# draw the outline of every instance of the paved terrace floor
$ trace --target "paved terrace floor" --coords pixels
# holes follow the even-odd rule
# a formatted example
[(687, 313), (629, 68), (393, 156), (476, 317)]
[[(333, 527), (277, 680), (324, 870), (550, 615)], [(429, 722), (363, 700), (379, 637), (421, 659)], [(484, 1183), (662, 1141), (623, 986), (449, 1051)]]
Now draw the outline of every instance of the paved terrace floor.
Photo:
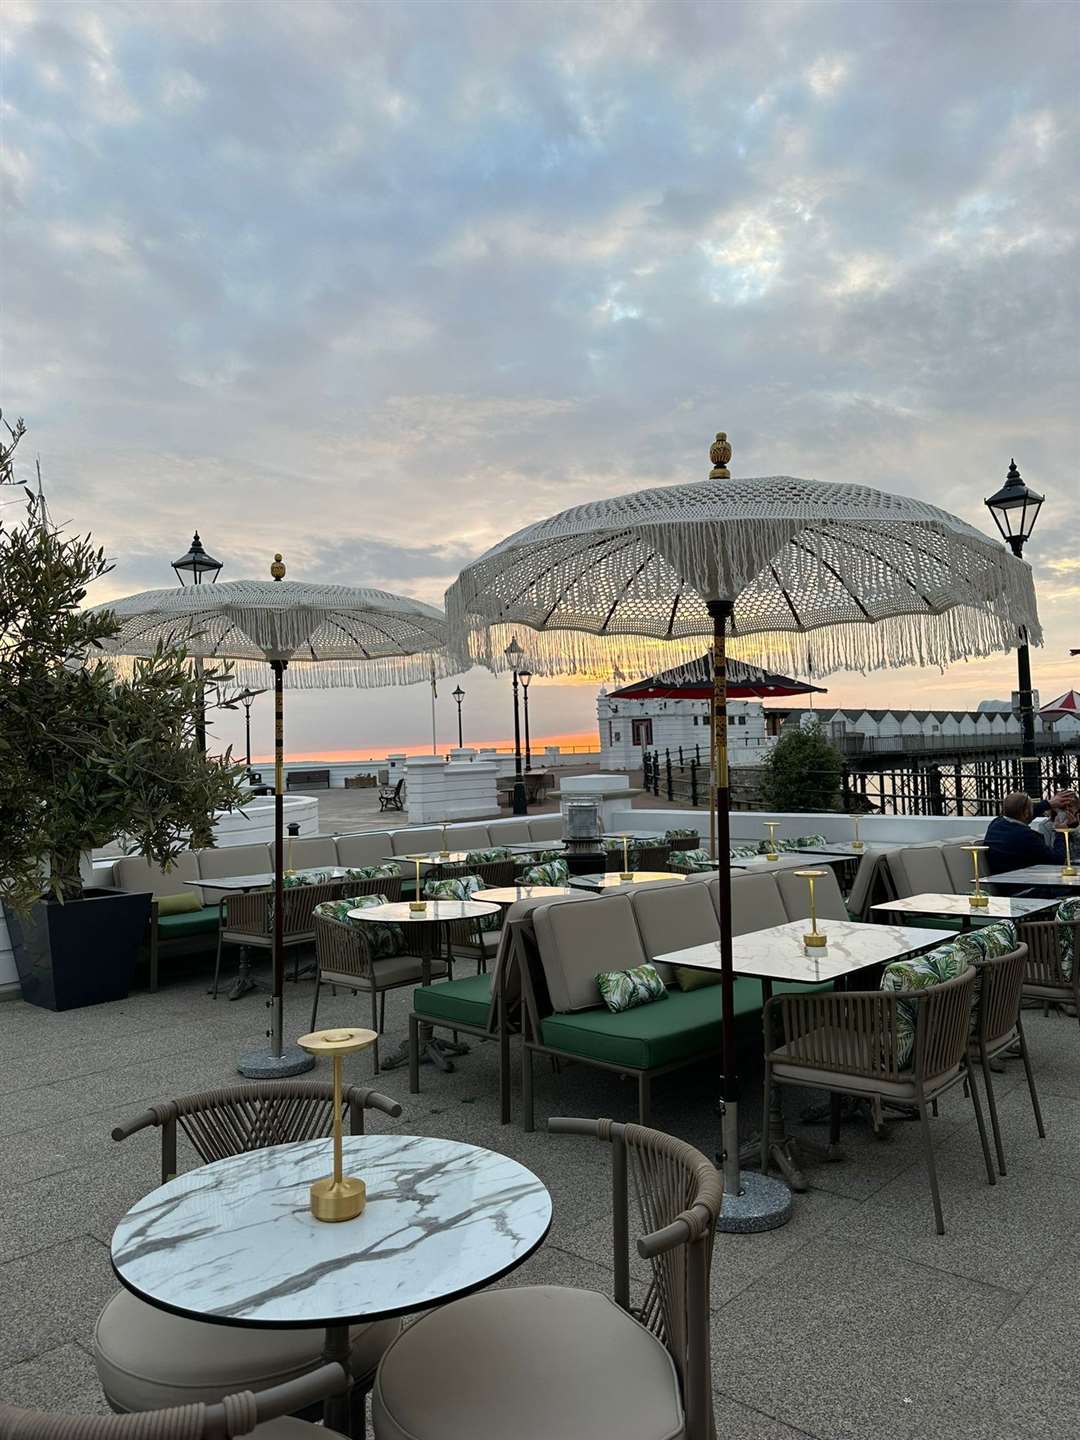
[[(954, 1091), (933, 1123), (948, 1234), (936, 1237), (915, 1125), (896, 1122), (883, 1142), (857, 1124), (845, 1130), (847, 1161), (819, 1168), (788, 1227), (764, 1236), (718, 1236), (712, 1280), (712, 1341), (718, 1434), (721, 1440), (1074, 1440), (1080, 1430), (1080, 1263), (1077, 1196), (1080, 1185), (1080, 1032), (1075, 1019), (1031, 1015), (1029, 1031), (1049, 1134), (1038, 1142), (1017, 1061), (998, 1080), (1010, 1174), (989, 1189), (968, 1104)], [(104, 1410), (90, 1351), (94, 1318), (115, 1287), (106, 1248), (116, 1221), (156, 1181), (156, 1137), (147, 1132), (116, 1145), (109, 1127), (149, 1102), (232, 1081), (236, 1054), (261, 1042), (265, 1014), (260, 997), (214, 1002), (205, 994), (208, 968), (190, 964), (186, 976), (166, 966), (164, 988), (155, 996), (136, 991), (129, 1001), (56, 1015), (14, 1001), (0, 1005), (0, 1398), (27, 1405), (91, 1413)], [(553, 1193), (555, 1222), (548, 1242), (507, 1284), (550, 1282), (610, 1290), (608, 1152), (599, 1143), (498, 1125), (495, 1047), (480, 1043), (450, 1076), (423, 1071), (423, 1095), (410, 1098), (404, 1072), (383, 1075), (380, 1086), (406, 1106), (398, 1123), (375, 1115), (372, 1127), (464, 1139), (510, 1153), (538, 1172)], [(538, 1068), (538, 1112), (633, 1117), (633, 1086), (595, 1070)], [(713, 1075), (703, 1068), (656, 1082), (656, 1123), (712, 1152), (716, 1134)], [(287, 989), (288, 1033), (307, 1029), (311, 981)], [(351, 997), (325, 995), (319, 1019), (327, 1025), (364, 1020)], [(390, 1042), (405, 1034), (406, 996), (400, 991), (387, 1002)], [(347, 1059), (348, 1078), (368, 1081), (366, 1057)]]

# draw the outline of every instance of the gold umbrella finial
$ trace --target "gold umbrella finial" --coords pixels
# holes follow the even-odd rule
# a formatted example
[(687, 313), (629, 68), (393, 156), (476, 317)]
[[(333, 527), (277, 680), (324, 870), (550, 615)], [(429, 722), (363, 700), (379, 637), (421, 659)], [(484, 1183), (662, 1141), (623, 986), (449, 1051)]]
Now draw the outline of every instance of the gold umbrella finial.
[(713, 466), (709, 479), (724, 479), (731, 478), (727, 467), (732, 455), (732, 447), (728, 441), (726, 432), (719, 431), (716, 436), (709, 453)]
[(281, 553), (275, 553), (273, 562), (270, 568), (271, 577), (275, 581), (281, 581), (284, 577), (286, 573), (286, 567), (283, 561)]

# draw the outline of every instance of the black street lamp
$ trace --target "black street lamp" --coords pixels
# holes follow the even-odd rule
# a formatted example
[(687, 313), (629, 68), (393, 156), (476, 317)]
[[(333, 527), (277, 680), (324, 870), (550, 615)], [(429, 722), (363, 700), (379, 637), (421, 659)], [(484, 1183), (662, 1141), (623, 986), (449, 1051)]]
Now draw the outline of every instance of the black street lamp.
[[(203, 546), (199, 535), (196, 530), (188, 552), (172, 563), (172, 567), (181, 585), (185, 585), (185, 574), (190, 575), (191, 583), (197, 586), (203, 583), (204, 576), (210, 575), (212, 584), (216, 582), (223, 564), (207, 553)], [(205, 703), (200, 688), (200, 698), (196, 716), (195, 729), (196, 743), (201, 753), (206, 754), (206, 732)], [(203, 668), (201, 659), (196, 658), (194, 663), (196, 675), (201, 679)]]
[(457, 717), (458, 723), (459, 749), (463, 749), (462, 708), (462, 702), (466, 694), (460, 686), (455, 687), (451, 697), (455, 700), (457, 707)]
[[(1043, 495), (1030, 489), (1022, 480), (1014, 459), (1011, 459), (1005, 483), (997, 492), (985, 501), (1004, 540), (1017, 558), (1021, 558), (1024, 545), (1032, 532), (1044, 500)], [(1035, 799), (1040, 795), (1041, 788), (1035, 742), (1035, 722), (1029, 651), (1026, 628), (1020, 630), (1021, 643), (1017, 650), (1018, 676), (1018, 702), (1022, 731), (1021, 770), (1024, 790)]]
[(245, 689), (234, 698), (243, 704), (245, 711), (246, 757), (249, 780), (251, 775), (251, 724), (250, 716), (251, 706), (255, 698), (260, 694), (265, 693), (264, 689), (255, 690)]
[(524, 654), (514, 635), (504, 652), (512, 670), (513, 707), (514, 716), (515, 772), (512, 811), (514, 815), (527, 815), (526, 791), (522, 776), (521, 730), (519, 699), (519, 666)]
[(531, 772), (531, 754), (530, 745), (528, 689), (533, 674), (526, 668), (519, 671), (519, 678), (523, 691), (524, 732), (525, 744), (525, 773)]

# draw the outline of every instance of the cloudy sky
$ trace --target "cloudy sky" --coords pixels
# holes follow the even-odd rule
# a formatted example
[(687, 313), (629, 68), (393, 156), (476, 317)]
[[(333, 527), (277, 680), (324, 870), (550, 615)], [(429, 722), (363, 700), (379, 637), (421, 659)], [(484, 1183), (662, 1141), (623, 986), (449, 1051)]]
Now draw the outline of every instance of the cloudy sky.
[[(329, 3), (313, 0), (85, 4), (5, 0), (2, 10), (2, 408), (28, 420), (23, 469), (40, 454), (53, 514), (95, 534), (117, 563), (95, 600), (167, 583), (196, 526), (230, 578), (265, 575), (273, 550), (284, 550), (291, 577), (377, 584), (437, 602), (463, 562), (525, 522), (593, 497), (704, 476), (713, 431), (731, 433), (734, 476), (783, 473), (862, 483), (928, 498), (986, 528), (982, 499), (1001, 483), (1011, 455), (1048, 499), (1031, 550), (1048, 642), (1034, 664), (1044, 699), (1080, 680), (1067, 648), (1080, 643), (1080, 437), (1077, 433), (1078, 6), (1074, 3), (830, 3), (609, 0), (605, 3)], [(416, 690), (297, 696), (290, 710), (290, 750), (386, 749), (430, 734), (426, 695)], [(843, 704), (970, 705), (1014, 687), (1013, 661), (1005, 656), (952, 671), (832, 677), (829, 698)], [(548, 683), (534, 691), (534, 730), (551, 734), (591, 728), (594, 690)], [(474, 671), (462, 681), (473, 738), (506, 736), (506, 685)], [(447, 685), (440, 700), (440, 739), (454, 733)]]

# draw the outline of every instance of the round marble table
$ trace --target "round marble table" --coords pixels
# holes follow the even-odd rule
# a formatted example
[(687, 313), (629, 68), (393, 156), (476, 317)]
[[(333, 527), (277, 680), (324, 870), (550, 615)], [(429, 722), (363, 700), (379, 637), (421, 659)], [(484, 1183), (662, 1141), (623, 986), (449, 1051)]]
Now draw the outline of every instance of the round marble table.
[(614, 888), (624, 885), (650, 883), (662, 881), (677, 881), (686, 879), (687, 872), (653, 871), (630, 871), (630, 879), (624, 879), (621, 872), (608, 872), (601, 874), (593, 874), (571, 877), (571, 884), (576, 888), (601, 889)]
[[(419, 927), (419, 936), (435, 936), (435, 945), (428, 940), (421, 941), (418, 947), (422, 962), (422, 983), (426, 986), (431, 984), (430, 964), (441, 952), (442, 940), (438, 930), (433, 928), (498, 914), (498, 906), (494, 904), (438, 898), (426, 900), (424, 911), (414, 911), (408, 901), (394, 902), (348, 911), (349, 918), (367, 923), (387, 923)], [(452, 1057), (469, 1053), (467, 1045), (436, 1037), (430, 1026), (422, 1026), (420, 1031), (422, 1057), (444, 1071), (453, 1071)], [(382, 1062), (381, 1069), (392, 1070), (408, 1064), (408, 1043), (407, 1039), (395, 1054)]]
[(501, 907), (508, 907), (521, 900), (549, 898), (576, 894), (575, 890), (568, 886), (552, 886), (539, 884), (496, 887), (474, 892), (476, 900), (480, 902), (489, 902)]
[[(344, 1169), (367, 1182), (367, 1205), (360, 1217), (341, 1223), (320, 1222), (310, 1213), (309, 1186), (326, 1173), (332, 1156), (329, 1138), (276, 1146), (223, 1159), (182, 1174), (139, 1200), (118, 1224), (111, 1243), (112, 1265), (122, 1284), (148, 1303), (202, 1321), (260, 1327), (325, 1327), (325, 1359), (347, 1363), (350, 1324), (405, 1315), (469, 1294), (515, 1269), (545, 1240), (552, 1219), (551, 1198), (539, 1177), (509, 1157), (457, 1141), (386, 1133), (343, 1137)], [(347, 1429), (349, 1402), (347, 1395), (326, 1401), (327, 1428)]]

